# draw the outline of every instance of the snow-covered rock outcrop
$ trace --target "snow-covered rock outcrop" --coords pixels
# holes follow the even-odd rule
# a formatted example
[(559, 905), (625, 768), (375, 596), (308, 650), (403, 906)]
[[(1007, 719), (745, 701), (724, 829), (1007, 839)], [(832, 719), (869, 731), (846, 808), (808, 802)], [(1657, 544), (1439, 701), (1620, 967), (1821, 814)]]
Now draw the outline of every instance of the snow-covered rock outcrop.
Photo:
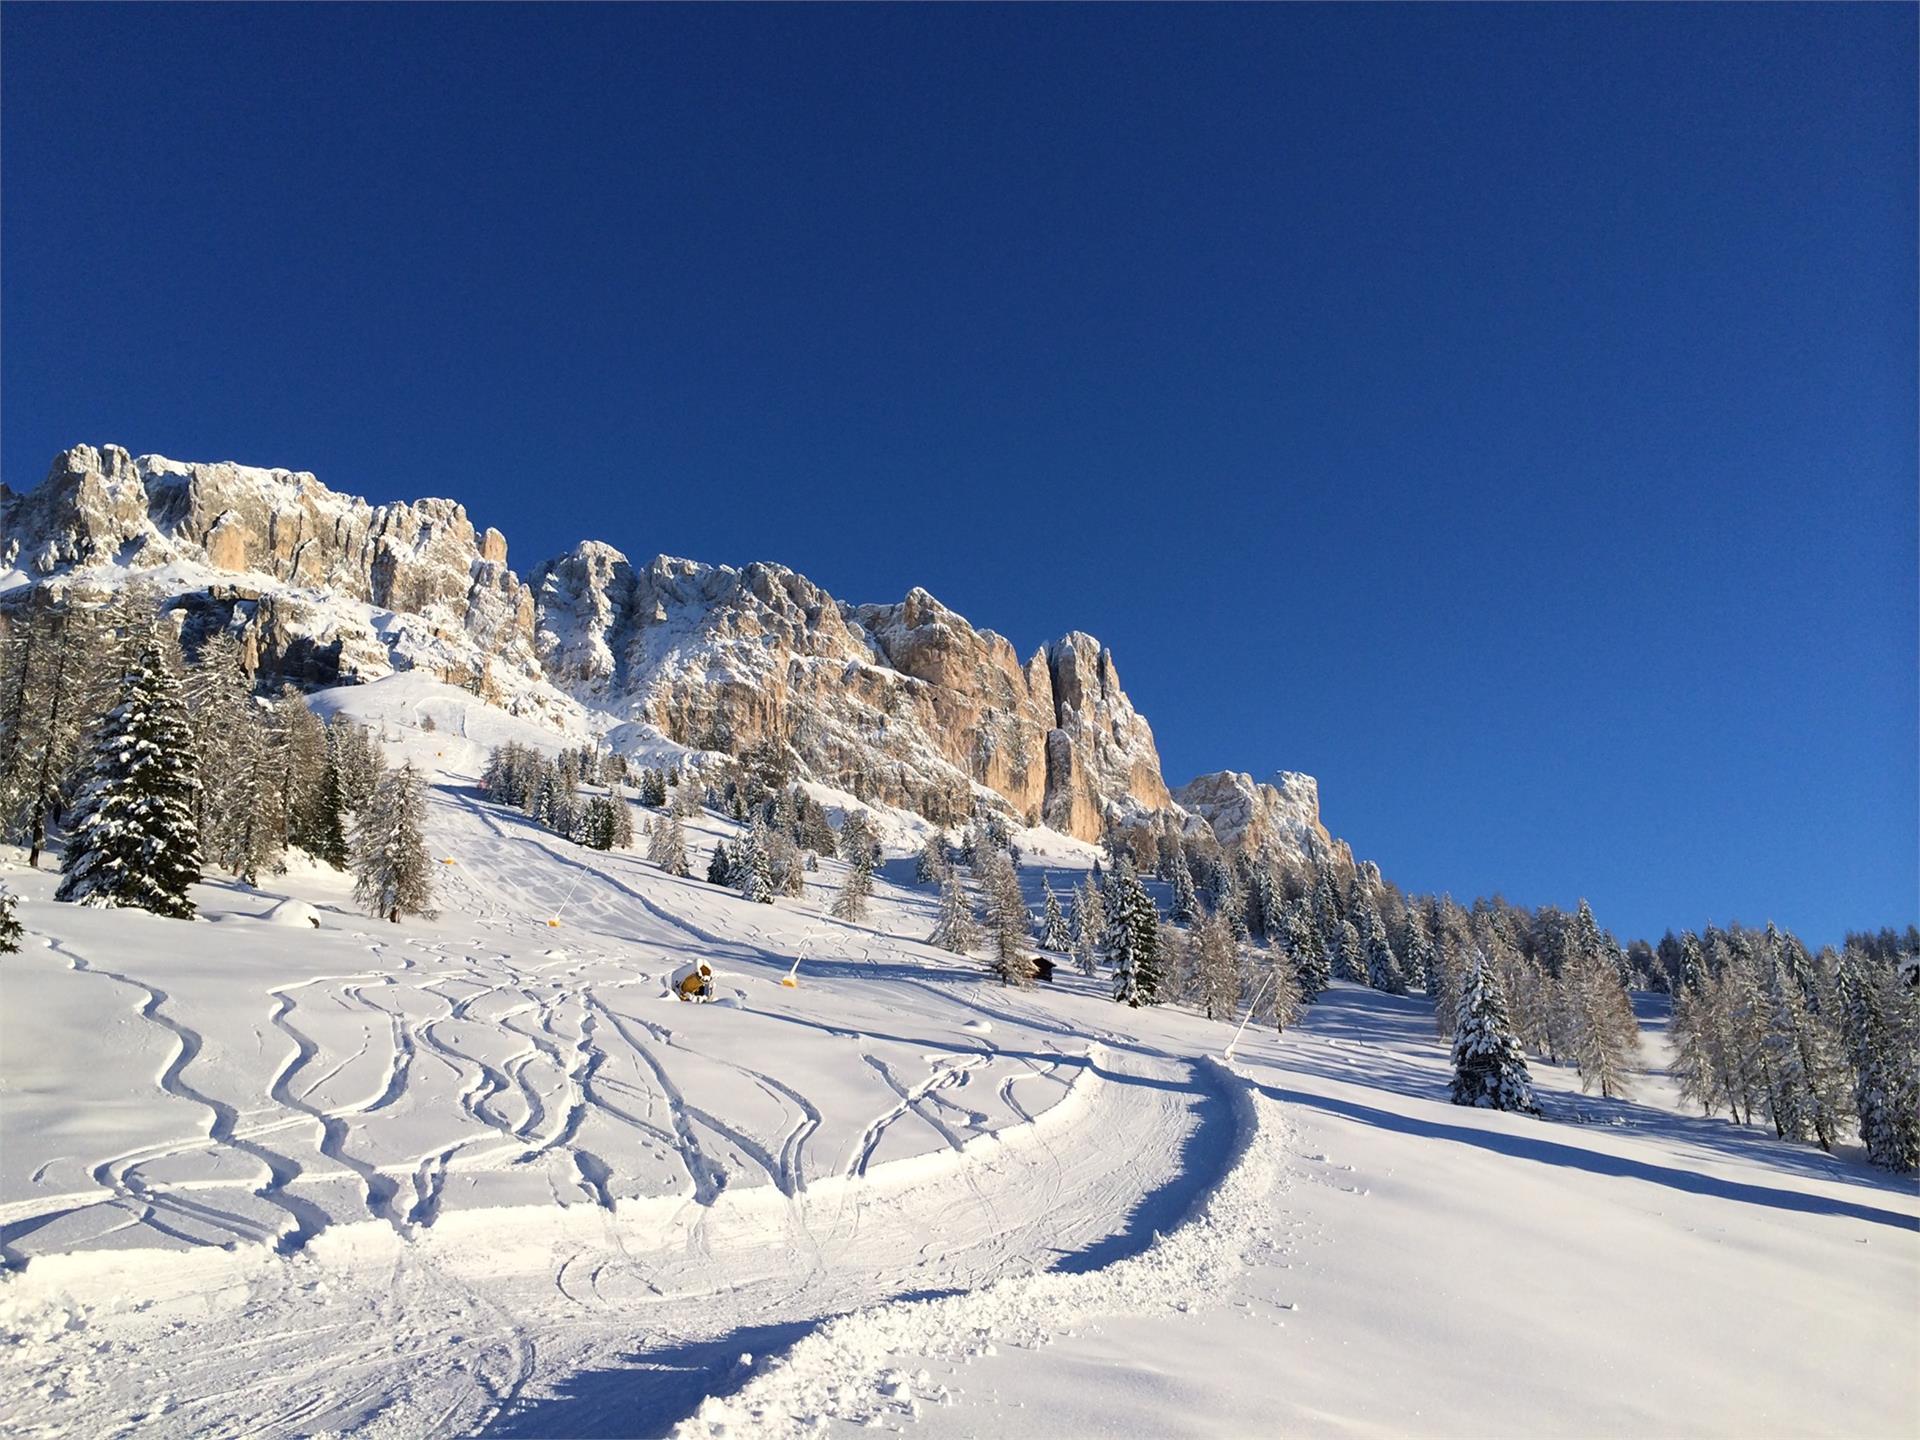
[(520, 579), (507, 566), (507, 540), (496, 530), (477, 530), (460, 504), (443, 498), (379, 505), (332, 491), (307, 472), (178, 461), (83, 445), (58, 456), (45, 483), (24, 495), (0, 486), (0, 606), (36, 587), (98, 591), (139, 579), (168, 597), (189, 636), (231, 627), (265, 679), (325, 687), (415, 670), (576, 734), (598, 732), (733, 754), (769, 740), (789, 754), (800, 776), (951, 824), (985, 798), (1025, 822), (1091, 840), (1112, 823), (1184, 830), (1198, 812), (1231, 844), (1250, 834), (1298, 849), (1319, 823), (1312, 779), (1288, 774), (1261, 788), (1243, 776), (1202, 778), (1176, 798), (1165, 785), (1151, 729), (1123, 691), (1111, 651), (1079, 630), (1043, 646), (1023, 662), (1007, 638), (975, 626), (918, 587), (896, 604), (847, 605), (784, 565), (715, 566), (661, 555), (641, 565), (604, 543), (586, 541)]
[(375, 678), (398, 669), (426, 667), (446, 681), (496, 693), (540, 674), (532, 643), (533, 596), (506, 565), (506, 541), (495, 529), (478, 533), (460, 504), (442, 499), (379, 505), (332, 491), (308, 473), (224, 463), (191, 464), (151, 455), (136, 458), (120, 447), (80, 445), (58, 456), (44, 484), (22, 495), (0, 484), (0, 566), (35, 582), (107, 586), (136, 574), (167, 593), (190, 596), (188, 607), (202, 623), (235, 623), (251, 655), (274, 676), (312, 684)]
[(1257, 782), (1247, 773), (1224, 771), (1199, 776), (1173, 795), (1180, 806), (1205, 820), (1224, 847), (1256, 853), (1264, 849), (1295, 855), (1321, 857), (1344, 851), (1344, 847), (1333, 839), (1320, 819), (1317, 780), (1311, 775), (1286, 771), (1277, 772), (1264, 782)]

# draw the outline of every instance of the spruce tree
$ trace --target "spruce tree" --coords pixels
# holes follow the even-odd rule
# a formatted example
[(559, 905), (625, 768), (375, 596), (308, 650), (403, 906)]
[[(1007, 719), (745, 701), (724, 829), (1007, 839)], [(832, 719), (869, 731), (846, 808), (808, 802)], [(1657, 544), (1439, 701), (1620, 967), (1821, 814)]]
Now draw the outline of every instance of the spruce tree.
[(17, 917), (17, 897), (4, 888), (0, 888), (0, 954), (18, 953), (23, 936), (23, 929)]
[(404, 914), (432, 918), (432, 864), (424, 839), (425, 791), (421, 774), (408, 762), (382, 779), (365, 809), (355, 818), (353, 859), (356, 901), (371, 914), (396, 924)]
[(340, 752), (340, 735), (333, 727), (328, 727), (325, 736), (321, 774), (310, 811), (302, 823), (306, 846), (312, 854), (335, 869), (344, 870), (350, 862), (348, 835), (349, 808)]
[(1406, 995), (1408, 987), (1404, 974), (1388, 940), (1386, 929), (1372, 900), (1364, 899), (1358, 907), (1360, 937), (1365, 957), (1367, 983), (1373, 989), (1395, 995)]
[(1502, 984), (1484, 956), (1475, 952), (1463, 982), (1452, 1055), (1453, 1073), (1451, 1097), (1454, 1104), (1534, 1114), (1539, 1112), (1523, 1050), (1509, 1018)]
[(200, 847), (194, 817), (199, 791), (190, 725), (177, 681), (158, 637), (149, 633), (140, 643), (120, 684), (120, 702), (103, 720), (93, 743), (90, 774), (77, 805), (56, 899), (92, 905), (142, 908), (176, 918), (191, 918), (195, 911), (187, 889), (200, 878)]
[(1115, 973), (1115, 1000), (1136, 1007), (1158, 1003), (1160, 982), (1160, 942), (1158, 917), (1148, 893), (1130, 864), (1125, 862), (1115, 875), (1116, 903), (1109, 912), (1105, 944), (1107, 958)]
[(736, 887), (743, 898), (759, 903), (771, 904), (775, 898), (769, 851), (769, 839), (763, 819), (756, 814), (746, 832), (737, 843), (730, 865)]
[(1423, 989), (1430, 999), (1436, 998), (1441, 990), (1440, 959), (1438, 949), (1432, 937), (1425, 914), (1417, 907), (1408, 910), (1405, 944), (1406, 969), (1418, 977)]
[(1073, 948), (1073, 935), (1062, 912), (1056, 893), (1051, 889), (1050, 877), (1043, 880), (1043, 914), (1039, 945), (1042, 950), (1058, 953), (1066, 953)]
[(1353, 920), (1342, 920), (1337, 923), (1331, 949), (1332, 971), (1336, 978), (1360, 984), (1366, 984), (1366, 955), (1360, 936)]
[(1200, 905), (1192, 873), (1183, 846), (1176, 844), (1173, 850), (1170, 880), (1172, 893), (1171, 918), (1178, 924), (1192, 926), (1200, 916)]
[(1325, 950), (1313, 926), (1310, 909), (1305, 899), (1294, 899), (1282, 908), (1279, 924), (1279, 950), (1288, 958), (1294, 973), (1297, 992), (1302, 1003), (1308, 1003), (1318, 998), (1331, 984), (1331, 973)]
[(731, 888), (734, 884), (732, 859), (723, 840), (716, 842), (706, 873), (707, 882), (720, 887)]

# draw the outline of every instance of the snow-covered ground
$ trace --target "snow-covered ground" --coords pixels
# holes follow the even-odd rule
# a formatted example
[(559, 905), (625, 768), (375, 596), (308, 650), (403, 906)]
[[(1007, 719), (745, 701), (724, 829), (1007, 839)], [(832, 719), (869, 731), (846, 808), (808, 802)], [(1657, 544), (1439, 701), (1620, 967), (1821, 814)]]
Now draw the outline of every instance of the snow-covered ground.
[[(1600, 1102), (1542, 1066), (1549, 1122), (1455, 1109), (1425, 1003), (1338, 986), (1284, 1039), (1251, 1030), (1224, 1063), (1229, 1029), (1180, 1010), (1126, 1011), (1077, 974), (1023, 993), (926, 944), (932, 896), (910, 884), (905, 824), (866, 923), (824, 917), (840, 866), (825, 862), (806, 898), (768, 906), (563, 841), (480, 799), (471, 780), (492, 735), (454, 703), (427, 729), (386, 714), (392, 745), (435, 769), (430, 835), (441, 865), (439, 919), (381, 926), (354, 911), (343, 876), (303, 867), (257, 891), (208, 882), (195, 924), (53, 904), (52, 876), (6, 867), (29, 939), (0, 965), (0, 1236), (9, 1270), (0, 1287), (0, 1427), (31, 1435), (712, 1435), (916, 1423), (928, 1434), (1915, 1434), (1920, 1417), (1920, 1199), (1911, 1183), (1680, 1111), (1666, 1081), (1648, 1075), (1635, 1102)], [(718, 971), (720, 1004), (678, 1004), (663, 978), (692, 955)], [(1045, 866), (1084, 865), (1085, 848), (1031, 836)], [(728, 825), (709, 815), (694, 824), (696, 874)], [(1665, 1060), (1658, 1007), (1649, 1007), (1648, 1066)]]

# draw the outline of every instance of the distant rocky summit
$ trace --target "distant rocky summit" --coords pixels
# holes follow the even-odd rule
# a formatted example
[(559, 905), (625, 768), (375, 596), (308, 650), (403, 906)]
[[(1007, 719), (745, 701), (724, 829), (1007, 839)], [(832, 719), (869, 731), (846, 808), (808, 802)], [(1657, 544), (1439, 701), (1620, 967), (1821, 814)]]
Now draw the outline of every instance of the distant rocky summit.
[(1262, 785), (1232, 771), (1201, 777), (1173, 794), (1165, 782), (1150, 726), (1124, 693), (1111, 650), (1079, 630), (1039, 647), (1024, 663), (1006, 638), (973, 625), (918, 587), (897, 603), (849, 605), (777, 563), (728, 568), (659, 555), (638, 566), (613, 547), (591, 540), (519, 577), (508, 566), (505, 536), (475, 527), (461, 504), (440, 498), (379, 505), (332, 491), (307, 472), (183, 462), (81, 444), (57, 457), (44, 484), (22, 494), (0, 484), (0, 617), (39, 594), (100, 592), (138, 581), (167, 597), (190, 642), (215, 628), (232, 628), (262, 680), (316, 686), (369, 681), (399, 670), (422, 670), (507, 709), (594, 734), (643, 735), (698, 751), (775, 750), (806, 777), (951, 824), (982, 803), (1085, 840), (1115, 825), (1184, 833), (1205, 826), (1227, 847), (1299, 852), (1333, 844), (1320, 820), (1313, 778), (1284, 771)]

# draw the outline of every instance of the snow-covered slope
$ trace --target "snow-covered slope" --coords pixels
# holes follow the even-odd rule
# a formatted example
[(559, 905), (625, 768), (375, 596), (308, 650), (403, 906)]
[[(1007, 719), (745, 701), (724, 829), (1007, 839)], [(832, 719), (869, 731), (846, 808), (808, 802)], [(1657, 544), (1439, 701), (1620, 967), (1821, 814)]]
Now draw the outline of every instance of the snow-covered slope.
[[(962, 822), (982, 799), (1023, 823), (1092, 841), (1112, 822), (1178, 832), (1191, 823), (1165, 785), (1151, 728), (1123, 691), (1111, 651), (1077, 630), (1020, 659), (1008, 639), (969, 622), (917, 587), (897, 604), (848, 605), (783, 565), (716, 566), (662, 556), (641, 565), (596, 540), (535, 568), (525, 584), (507, 566), (507, 540), (495, 529), (478, 530), (457, 502), (434, 499), (379, 505), (332, 491), (307, 472), (184, 462), (83, 445), (58, 456), (46, 481), (22, 495), (0, 485), (0, 626), (34, 586), (85, 595), (139, 582), (171, 599), (190, 645), (215, 628), (232, 628), (262, 680), (319, 688), (413, 671), (573, 736), (600, 732), (622, 748), (676, 747), (736, 754), (757, 743), (785, 751), (804, 777), (947, 824)], [(1304, 832), (1280, 828), (1276, 843), (1295, 846)]]
[[(799, 1433), (823, 1424), (920, 1422), (931, 1434), (1510, 1433), (1911, 1434), (1919, 1415), (1920, 1195), (1858, 1164), (1680, 1113), (1664, 1079), (1643, 1075), (1638, 1103), (1584, 1099), (1564, 1071), (1541, 1066), (1546, 1122), (1452, 1108), (1425, 1004), (1338, 986), (1284, 1039), (1251, 1030), (1224, 1064), (1229, 1028), (1173, 1008), (1128, 1011), (1076, 974), (1029, 992), (1002, 990), (978, 964), (925, 947), (933, 897), (909, 883), (913, 831), (896, 831), (871, 918), (850, 926), (823, 914), (840, 866), (826, 861), (805, 898), (768, 906), (560, 840), (477, 797), (471, 764), (514, 720), (443, 687), (407, 676), (325, 697), (371, 714), (393, 747), (435, 771), (429, 838), (440, 859), (439, 919), (381, 926), (356, 913), (335, 873), (303, 868), (263, 888), (203, 884), (200, 923), (53, 904), (50, 876), (7, 867), (28, 934), (23, 952), (0, 961), (0, 1246), (0, 1383), (13, 1433), (44, 1435), (595, 1435)], [(696, 955), (718, 970), (720, 1004), (687, 1006), (665, 996), (664, 976)], [(696, 870), (727, 822), (695, 821)], [(1660, 1014), (1650, 1011), (1646, 1067), (1664, 1062)], [(1059, 841), (1043, 863), (1069, 871), (1088, 853)]]

